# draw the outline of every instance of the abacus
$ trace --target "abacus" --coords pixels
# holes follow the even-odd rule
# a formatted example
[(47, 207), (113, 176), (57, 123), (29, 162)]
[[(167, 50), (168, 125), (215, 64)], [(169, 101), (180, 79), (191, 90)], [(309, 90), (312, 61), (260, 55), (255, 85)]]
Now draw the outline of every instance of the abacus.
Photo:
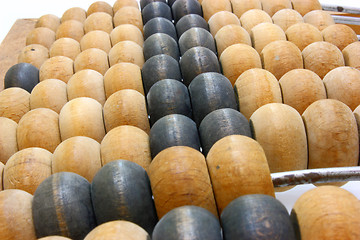
[[(348, 181), (360, 180), (359, 154), (360, 102), (360, 46), (357, 33), (347, 24), (357, 19), (330, 15), (331, 6), (323, 6), (316, 0), (118, 0), (112, 5), (103, 1), (93, 2), (87, 10), (77, 7), (69, 8), (61, 17), (48, 14), (34, 20), (19, 20), (12, 30), (18, 42), (5, 50), (12, 56), (1, 60), (0, 79), (5, 79), (0, 88), (0, 149), (1, 173), (0, 212), (0, 239), (134, 239), (138, 240), (153, 239), (360, 239), (360, 202), (354, 195), (339, 187)], [(303, 194), (296, 202), (290, 214), (275, 196), (275, 192), (287, 191), (295, 185), (314, 182), (318, 187)]]

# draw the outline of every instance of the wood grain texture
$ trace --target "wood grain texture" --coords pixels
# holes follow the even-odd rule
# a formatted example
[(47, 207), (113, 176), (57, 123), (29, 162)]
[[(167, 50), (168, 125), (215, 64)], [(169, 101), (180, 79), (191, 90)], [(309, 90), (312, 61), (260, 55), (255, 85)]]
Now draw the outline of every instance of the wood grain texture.
[(260, 0), (230, 0), (232, 6), (232, 10), (235, 15), (239, 18), (246, 12), (249, 10), (254, 9), (262, 9), (261, 2)]
[(118, 63), (125, 62), (133, 63), (137, 65), (141, 68), (143, 67), (145, 60), (144, 58), (142, 46), (140, 46), (136, 43), (135, 42), (126, 40), (127, 41), (122, 41), (115, 44), (109, 52), (109, 60), (110, 66), (112, 66)]
[(107, 53), (110, 51), (111, 47), (111, 43), (109, 33), (105, 32), (101, 30), (94, 30), (89, 32), (84, 35), (80, 42), (81, 50), (83, 51), (90, 48), (98, 48), (106, 52)]
[(56, 56), (46, 60), (42, 65), (39, 70), (39, 77), (40, 81), (42, 81), (48, 79), (58, 79), (63, 81), (67, 83), (74, 73), (74, 61), (71, 59), (67, 57), (63, 56)]
[(39, 44), (32, 44), (25, 46), (21, 51), (18, 58), (18, 62), (20, 63), (24, 62), (29, 63), (33, 65), (38, 69), (40, 69), (41, 65), (49, 58), (49, 50), (45, 47)]
[(2, 117), (0, 117), (0, 133), (1, 131), (0, 140), (0, 160), (3, 164), (7, 164), (6, 163), (11, 156), (18, 151), (17, 140), (16, 135), (16, 131), (18, 124), (14, 121), (8, 118)]
[(231, 24), (223, 27), (217, 32), (214, 38), (216, 42), (217, 52), (218, 52), (218, 56), (221, 56), (222, 52), (228, 47), (234, 44), (241, 43), (246, 44), (250, 46), (252, 46), (250, 36), (246, 30), (242, 27), (238, 25)]
[(303, 16), (309, 12), (315, 10), (320, 10), (323, 8), (318, 0), (291, 0), (293, 9), (300, 13)]
[(341, 51), (347, 46), (352, 43), (357, 42), (358, 42), (358, 38), (357, 35), (354, 30), (350, 27), (346, 25), (342, 24), (335, 24), (327, 27), (323, 30), (321, 31), (324, 41), (329, 42), (333, 44), (338, 47)]
[(76, 57), (81, 51), (80, 47), (80, 43), (74, 39), (73, 38), (63, 37), (64, 38), (57, 39), (52, 45), (49, 51), (50, 57), (59, 56), (63, 56), (71, 58), (74, 61)]
[(215, 36), (218, 31), (223, 27), (231, 24), (240, 25), (240, 23), (239, 19), (236, 15), (231, 12), (227, 11), (221, 11), (216, 13), (212, 16), (211, 17), (208, 22), (211, 34), (214, 36)]
[(89, 33), (90, 31), (99, 30), (106, 32), (109, 34), (110, 34), (114, 27), (113, 24), (113, 20), (112, 16), (107, 13), (103, 12), (95, 12), (88, 16), (84, 22), (84, 28), (85, 34)]
[(344, 57), (346, 67), (347, 66), (353, 67), (355, 68), (359, 70), (360, 70), (360, 42), (357, 42), (353, 43), (344, 48), (342, 52)]
[(140, 46), (143, 46), (144, 42), (143, 34), (142, 33), (139, 28), (138, 29), (135, 25), (129, 24), (122, 24), (114, 28), (110, 34), (110, 38), (111, 40), (112, 46), (115, 46), (118, 42), (123, 41), (132, 41), (136, 43)]
[(298, 23), (291, 26), (287, 29), (285, 33), (287, 37), (287, 40), (295, 44), (300, 50), (301, 51), (306, 47), (312, 43), (314, 42), (323, 41), (323, 38), (320, 31), (314, 26), (308, 23)]
[(304, 21), (302, 16), (296, 11), (292, 9), (282, 9), (275, 13), (272, 18), (274, 23), (282, 28), (284, 32), (291, 26), (297, 23), (303, 23)]
[(4, 90), (0, 92), (0, 116), (2, 117), (6, 117), (11, 119), (18, 123), (24, 114), (26, 114), (29, 110), (30, 112), (30, 93), (25, 90), (21, 88), (15, 87), (11, 88), (9, 88)]
[(327, 27), (328, 26), (335, 24), (334, 20), (328, 12), (321, 10), (313, 10), (304, 15), (304, 22), (307, 23), (311, 24), (318, 28), (321, 31)]
[(253, 46), (259, 54), (260, 54), (265, 47), (270, 43), (274, 41), (281, 40), (285, 40), (286, 42), (286, 36), (283, 30), (277, 25), (272, 23), (265, 22), (257, 25), (251, 29), (250, 35), (252, 42)]
[(270, 16), (272, 16), (277, 12), (282, 9), (292, 9), (292, 7), (291, 0), (274, 0), (270, 1), (266, 0), (260, 0), (262, 4), (262, 9), (267, 12)]
[(241, 18), (240, 16), (240, 21), (243, 28), (248, 31), (249, 35), (251, 33), (251, 29), (257, 25), (264, 22), (273, 23), (272, 19), (269, 15), (269, 14), (264, 11), (260, 9), (251, 9), (242, 14)]
[(212, 16), (216, 13), (222, 11), (227, 11), (232, 12), (232, 8), (231, 5), (230, 0), (202, 0), (201, 3), (203, 14), (204, 19), (208, 22), (211, 17)]

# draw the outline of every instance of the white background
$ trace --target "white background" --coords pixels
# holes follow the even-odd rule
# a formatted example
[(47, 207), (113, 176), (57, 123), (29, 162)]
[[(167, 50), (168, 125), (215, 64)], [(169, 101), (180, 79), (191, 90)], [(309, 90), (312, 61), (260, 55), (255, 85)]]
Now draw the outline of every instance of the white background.
[[(68, 9), (72, 7), (80, 7), (86, 10), (95, 0), (63, 0), (59, 1), (39, 0), (5, 0), (0, 1), (0, 41), (2, 42), (8, 32), (17, 19), (22, 18), (38, 18), (43, 15), (48, 14), (53, 14), (59, 17)], [(277, 199), (283, 202), (287, 209), (290, 211), (294, 203), (299, 196), (308, 190), (315, 187), (312, 185), (302, 185), (285, 192), (276, 194)], [(320, 0), (321, 3), (334, 4), (341, 2), (342, 5), (360, 7), (360, 3), (359, 0)], [(359, 200), (360, 198), (360, 182), (351, 182), (342, 187), (356, 195)], [(111, 6), (116, 1), (114, 0), (102, 0), (108, 2)]]

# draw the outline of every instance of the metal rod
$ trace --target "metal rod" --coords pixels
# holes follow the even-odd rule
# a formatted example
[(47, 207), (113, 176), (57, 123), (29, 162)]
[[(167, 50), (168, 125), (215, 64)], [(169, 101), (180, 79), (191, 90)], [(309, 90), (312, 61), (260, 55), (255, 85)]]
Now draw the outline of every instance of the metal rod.
[(327, 11), (331, 11), (347, 13), (354, 14), (360, 14), (360, 9), (359, 7), (347, 6), (342, 5), (338, 4), (334, 5), (335, 4), (322, 4), (322, 6), (323, 10)]
[(314, 183), (344, 182), (349, 181), (360, 181), (360, 167), (340, 167), (338, 168), (333, 168), (311, 169), (301, 170), (285, 172), (273, 173), (271, 175), (274, 187), (281, 187), (294, 185)]
[(336, 15), (332, 15), (333, 20), (334, 18), (335, 23), (345, 24), (354, 25), (360, 25), (360, 18), (355, 17), (341, 16)]

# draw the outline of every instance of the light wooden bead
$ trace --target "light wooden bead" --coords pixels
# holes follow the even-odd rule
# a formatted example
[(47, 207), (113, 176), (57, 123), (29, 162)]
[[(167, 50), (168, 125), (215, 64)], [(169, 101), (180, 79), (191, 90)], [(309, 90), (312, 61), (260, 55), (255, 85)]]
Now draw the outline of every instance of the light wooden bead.
[(326, 87), (327, 97), (331, 99), (336, 99), (346, 104), (353, 112), (356, 107), (360, 105), (360, 71), (354, 68), (348, 67), (340, 67), (330, 71), (323, 79), (325, 87)]
[(54, 15), (50, 14), (46, 14), (46, 15), (41, 16), (36, 23), (35, 27), (45, 27), (50, 29), (56, 32), (57, 29), (60, 24), (60, 18)]
[(309, 155), (309, 169), (314, 168), (345, 167), (343, 166), (357, 166), (359, 154), (359, 146), (357, 126), (355, 118), (349, 107), (337, 100), (331, 99), (322, 99), (324, 100), (319, 100), (310, 105), (304, 112), (302, 116), (306, 126), (307, 132)]
[(41, 67), (39, 71), (39, 77), (40, 81), (42, 81), (48, 79), (58, 79), (64, 81), (66, 84), (68, 81), (74, 73), (74, 61), (71, 59), (67, 57), (63, 56), (55, 56), (45, 61)]
[(206, 159), (213, 188), (219, 214), (221, 214), (223, 210), (230, 202), (239, 197), (248, 194), (266, 194), (275, 197), (274, 189), (270, 175), (269, 166), (264, 151), (258, 142), (248, 137), (240, 135), (230, 135), (216, 142), (210, 150)]
[(150, 128), (146, 106), (145, 98), (142, 94), (135, 90), (129, 89), (125, 89), (117, 92), (111, 95), (107, 100), (104, 106), (104, 116), (106, 131), (108, 132), (112, 129), (118, 126), (125, 125), (129, 125), (133, 126), (138, 127), (149, 134)]
[(79, 53), (74, 62), (74, 67), (75, 73), (82, 70), (87, 69), (91, 69), (97, 71), (103, 75), (104, 75), (109, 68), (108, 56), (107, 53), (100, 49), (95, 48), (91, 48)]
[(260, 54), (264, 47), (270, 43), (275, 41), (282, 40), (286, 41), (286, 36), (283, 30), (277, 25), (270, 23), (265, 22), (267, 23), (261, 23), (252, 28), (251, 31), (250, 35), (253, 45), (253, 46), (259, 54)]
[(303, 23), (304, 21), (302, 16), (296, 11), (292, 9), (282, 9), (275, 13), (272, 17), (272, 19), (274, 23), (282, 28), (284, 32), (291, 26), (298, 23)]
[(135, 26), (140, 29), (142, 33), (143, 31), (143, 25), (142, 16), (140, 10), (136, 8), (132, 7), (128, 6), (130, 7), (123, 7), (118, 10), (115, 14), (113, 19), (114, 23), (115, 28), (116, 27), (123, 24), (131, 24)]
[(76, 98), (81, 97), (87, 97), (92, 98), (98, 101), (102, 105), (104, 105), (106, 99), (105, 96), (104, 83), (104, 79), (103, 75), (98, 72), (94, 70), (89, 69), (85, 69), (78, 72), (73, 75), (70, 79), (67, 84), (67, 92), (69, 101)]
[(86, 136), (92, 138), (100, 143), (105, 135), (105, 130), (102, 109), (102, 107), (100, 103), (93, 99), (85, 97), (81, 97), (72, 100), (65, 104), (60, 113), (59, 118), (59, 123), (61, 138), (63, 141), (70, 137), (77, 136)]
[(309, 12), (315, 10), (322, 10), (322, 7), (319, 1), (317, 0), (291, 0), (293, 9), (300, 13), (303, 16)]
[(230, 0), (232, 7), (233, 13), (239, 18), (247, 11), (253, 9), (262, 9), (261, 1), (259, 0)]
[(293, 43), (301, 50), (299, 51), (303, 51), (303, 49), (309, 45), (314, 42), (323, 41), (323, 38), (320, 31), (314, 26), (310, 24), (306, 23), (298, 23), (291, 26), (287, 29), (285, 33), (288, 41)]
[(91, 31), (98, 30), (104, 31), (110, 34), (113, 29), (113, 22), (112, 18), (109, 14), (102, 12), (96, 12), (87, 17), (87, 18), (84, 23), (84, 29), (85, 33), (87, 33)]
[(100, 30), (93, 30), (95, 31), (91, 31), (84, 35), (80, 42), (81, 50), (83, 51), (90, 48), (98, 48), (106, 52), (107, 53), (109, 52), (111, 48), (111, 44), (110, 37), (108, 33)]
[(184, 146), (174, 146), (166, 149), (160, 152), (153, 160), (149, 168), (149, 176), (154, 199), (155, 205), (159, 219), (174, 208), (186, 205), (193, 205), (205, 208), (216, 216), (218, 216), (213, 192), (209, 175), (204, 156), (196, 150), (192, 148)]
[(247, 11), (240, 17), (240, 21), (243, 28), (250, 34), (252, 28), (261, 23), (266, 23), (264, 22), (273, 23), (272, 18), (264, 11), (260, 9), (252, 9)]
[(70, 38), (59, 38), (61, 39), (57, 39), (52, 45), (50, 49), (50, 57), (60, 56), (64, 56), (68, 57), (73, 60), (75, 60), (76, 57), (81, 51), (79, 42), (74, 39)]
[(51, 169), (52, 153), (44, 149), (40, 148), (28, 148), (19, 151), (10, 157), (8, 161), (5, 166), (4, 170), (3, 179), (4, 189), (19, 189), (27, 192), (33, 194), (42, 181), (51, 175)]
[(84, 35), (85, 34), (84, 30), (84, 26), (83, 23), (76, 20), (68, 20), (66, 21), (61, 23), (56, 32), (56, 39), (65, 38), (71, 38), (79, 42)]
[(331, 70), (345, 65), (344, 59), (341, 51), (334, 45), (330, 43), (326, 42), (316, 42), (307, 46), (302, 52), (303, 60), (304, 64), (304, 68), (310, 70), (314, 72), (321, 78), (322, 78)]
[(134, 223), (128, 221), (120, 220), (112, 221), (102, 224), (98, 226), (89, 233), (84, 239), (85, 240), (115, 240), (119, 239), (136, 240), (146, 240), (150, 239), (148, 233), (142, 228)]
[(354, 195), (347, 191), (338, 187), (332, 186), (323, 186), (311, 190), (305, 193), (296, 201), (291, 213), (291, 217), (294, 223), (298, 225), (302, 239), (316, 239), (321, 240), (332, 239), (336, 240), (345, 239), (350, 239), (354, 240), (360, 238), (360, 233), (358, 230), (360, 226), (360, 221), (358, 217), (360, 213), (360, 207), (359, 200)]
[(304, 15), (304, 22), (307, 23), (311, 24), (318, 28), (321, 31), (327, 27), (331, 25), (335, 24), (334, 20), (328, 12), (321, 10), (313, 10)]
[(234, 87), (237, 94), (238, 101), (240, 112), (248, 119), (250, 119), (251, 115), (260, 107), (266, 104), (271, 103), (282, 103), (282, 96), (280, 87), (278, 81), (273, 74), (266, 70), (258, 68), (254, 68), (246, 71), (239, 76), (235, 83)]
[[(5, 167), (4, 163), (0, 162), (0, 172), (1, 176), (2, 176), (3, 176), (4, 168)], [(1, 177), (0, 180), (0, 191), (1, 191), (5, 190), (3, 188), (3, 178)]]
[(25, 90), (21, 88), (15, 87), (11, 88), (9, 88), (4, 90), (0, 92), (0, 117), (5, 117), (13, 120), (18, 123), (22, 116), (29, 111), (30, 111), (30, 93)]
[(22, 239), (25, 240), (36, 240), (35, 230), (33, 225), (32, 212), (32, 204), (33, 196), (25, 191), (14, 189), (2, 191), (0, 193), (0, 220), (2, 223), (0, 226), (0, 238), (4, 240)]
[(119, 42), (124, 41), (132, 41), (136, 43), (140, 46), (142, 47), (144, 43), (144, 41), (142, 33), (135, 25), (129, 24), (122, 24), (113, 29), (114, 30), (110, 33), (110, 37), (111, 41), (113, 47), (114, 46)]
[(250, 36), (246, 30), (239, 25), (236, 25), (232, 24), (223, 27), (217, 32), (214, 38), (215, 38), (217, 49), (218, 55), (221, 56), (222, 52), (228, 47), (234, 44), (241, 43), (246, 44), (250, 46), (252, 46)]
[(132, 126), (127, 125), (123, 125), (115, 128), (108, 132), (101, 143), (101, 152), (102, 166), (114, 160), (123, 159), (137, 163), (141, 166), (147, 171), (151, 161), (150, 148), (149, 138), (148, 134), (139, 128)]
[(67, 88), (66, 90), (67, 84), (61, 80), (55, 79), (47, 79), (37, 84), (32, 91), (30, 97), (30, 105), (31, 109), (42, 108), (48, 108), (58, 113), (60, 113), (61, 108), (66, 104), (68, 100), (67, 93)]
[(311, 71), (306, 69), (296, 69), (292, 70), (285, 74), (283, 76), (279, 81), (281, 88), (284, 103), (294, 108), (301, 114), (306, 110), (306, 108), (314, 102), (318, 100), (327, 98), (325, 87), (321, 79), (318, 75)]
[(201, 3), (203, 14), (204, 19), (208, 22), (212, 15), (213, 15), (218, 12), (223, 11), (227, 11), (232, 12), (232, 8), (231, 5), (230, 0), (203, 0)]
[(45, 47), (43, 45), (35, 44), (31, 44), (29, 45), (24, 47), (21, 51), (18, 57), (18, 63), (25, 62), (25, 63), (29, 63), (33, 65), (37, 68), (39, 69), (43, 63), (43, 62), (49, 58), (49, 50)]
[(143, 50), (141, 46), (132, 41), (122, 41), (118, 43), (110, 50), (109, 54), (109, 58), (110, 66), (112, 66), (118, 63), (125, 62), (133, 63), (137, 65), (138, 65), (141, 69), (144, 64), (145, 60), (144, 59)]
[(127, 6), (133, 7), (139, 9), (138, 1), (136, 0), (118, 0), (114, 3), (113, 8), (114, 15), (119, 9), (120, 9), (124, 7), (129, 7)]
[(354, 43), (353, 43), (344, 48), (343, 51), (342, 51), (346, 66), (354, 67), (355, 68), (359, 70), (360, 70), (360, 42), (356, 42)]
[(46, 237), (40, 238), (37, 240), (71, 240), (70, 238), (59, 236), (48, 236)]
[(114, 93), (120, 90), (127, 89), (131, 89), (135, 90), (144, 95), (144, 92), (142, 80), (140, 67), (135, 64), (131, 63), (119, 63), (114, 65), (108, 70), (104, 76), (104, 84), (105, 88), (106, 98), (108, 98)]
[(53, 152), (55, 149), (61, 142), (59, 127), (59, 114), (50, 109), (44, 108), (38, 108), (28, 112), (23, 116), (19, 122), (17, 130), (17, 138), (18, 146), (19, 150), (31, 147), (36, 147), (43, 148), (51, 152)]
[(220, 61), (222, 66), (223, 73), (230, 81), (234, 85), (238, 77), (245, 71), (252, 68), (262, 68), (260, 57), (256, 50), (250, 46), (245, 44), (235, 44), (230, 46), (224, 50), (220, 57)]
[(103, 1), (99, 1), (92, 3), (89, 7), (87, 11), (87, 16), (89, 16), (93, 13), (100, 12), (104, 12), (108, 14), (112, 17), (113, 15), (113, 10), (112, 6), (108, 3)]
[[(14, 121), (8, 118), (2, 117), (0, 117), (0, 133), (1, 131), (0, 140), (0, 159), (1, 163), (6, 164), (6, 163), (11, 156), (18, 151), (17, 141), (16, 136), (16, 131), (18, 124)], [(2, 185), (1, 183), (1, 187), (2, 189)]]
[(324, 29), (321, 33), (323, 37), (324, 41), (329, 42), (333, 44), (338, 47), (341, 51), (347, 46), (352, 43), (357, 42), (358, 42), (358, 38), (357, 35), (354, 30), (350, 27), (346, 25), (340, 24), (335, 24), (329, 26)]
[(238, 17), (234, 14), (232, 12), (226, 11), (220, 11), (211, 16), (208, 22), (211, 34), (214, 36), (215, 36), (218, 31), (223, 27), (227, 25), (233, 24), (238, 25), (240, 26), (240, 22)]
[(100, 150), (100, 144), (96, 141), (90, 138), (81, 136), (75, 136), (67, 139), (60, 144), (56, 149), (53, 154), (52, 161), (52, 173), (63, 172), (71, 172), (76, 173), (85, 178), (90, 182), (91, 182), (93, 178), (102, 165), (101, 163)]
[(271, 16), (272, 16), (278, 11), (282, 9), (292, 9), (291, 1), (289, 0), (274, 0), (270, 1), (266, 0), (260, 0), (262, 4), (262, 9), (266, 12)]
[(26, 40), (26, 45), (35, 44), (39, 44), (49, 49), (54, 41), (55, 41), (55, 32), (52, 30), (48, 28), (43, 27), (39, 27), (34, 29), (27, 35)]
[(86, 11), (83, 9), (79, 7), (74, 7), (69, 9), (64, 12), (61, 18), (61, 22), (64, 23), (65, 21), (72, 20), (76, 20), (82, 23), (85, 21), (86, 17)]
[(303, 61), (301, 52), (296, 45), (287, 41), (281, 40), (279, 41), (275, 41), (270, 43), (264, 47), (260, 55), (263, 64), (263, 68), (271, 72), (278, 80), (286, 73), (291, 70), (295, 69), (299, 69), (303, 68)]

